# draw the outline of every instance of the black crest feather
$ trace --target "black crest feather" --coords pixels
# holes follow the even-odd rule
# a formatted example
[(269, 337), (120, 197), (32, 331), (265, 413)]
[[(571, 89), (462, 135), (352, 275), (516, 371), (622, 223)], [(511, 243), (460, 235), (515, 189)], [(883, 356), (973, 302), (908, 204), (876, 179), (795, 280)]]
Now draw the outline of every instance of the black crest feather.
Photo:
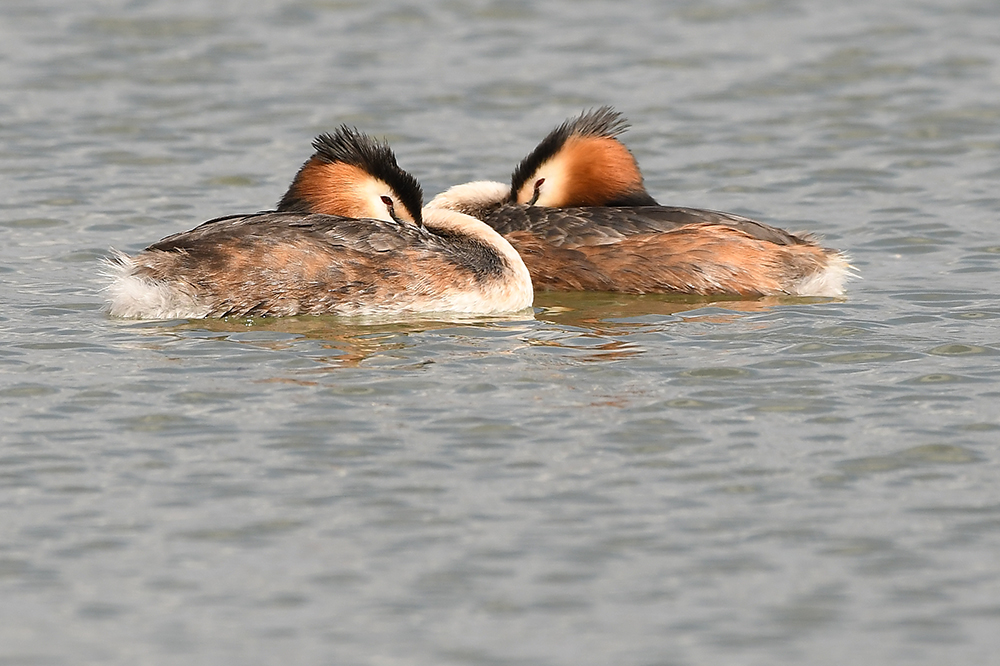
[(602, 106), (582, 113), (577, 118), (567, 120), (552, 131), (522, 160), (512, 173), (511, 182), (511, 199), (515, 201), (517, 193), (529, 178), (548, 160), (558, 153), (571, 136), (614, 138), (625, 132), (630, 126), (622, 114), (609, 106)]

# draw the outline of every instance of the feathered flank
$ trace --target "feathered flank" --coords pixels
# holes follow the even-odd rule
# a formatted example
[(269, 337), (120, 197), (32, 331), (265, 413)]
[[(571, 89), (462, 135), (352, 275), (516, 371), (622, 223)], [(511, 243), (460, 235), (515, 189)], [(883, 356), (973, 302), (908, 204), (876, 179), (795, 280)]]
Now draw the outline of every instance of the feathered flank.
[(275, 212), (220, 218), (155, 243), (133, 258), (116, 252), (105, 266), (112, 283), (107, 287), (107, 311), (114, 316), (147, 319), (192, 318), (236, 316), (285, 316), (307, 314), (374, 315), (428, 312), (492, 313), (519, 311), (531, 305), (533, 291), (527, 268), (508, 242), (480, 221), (452, 210), (428, 210), (426, 226), (374, 219), (354, 219), (328, 215)]
[(414, 177), (399, 167), (393, 152), (387, 143), (379, 141), (346, 125), (341, 125), (333, 134), (325, 133), (316, 137), (313, 142), (314, 154), (299, 170), (289, 189), (278, 204), (277, 210), (285, 212), (314, 213), (323, 212), (315, 207), (317, 200), (332, 196), (344, 190), (343, 183), (356, 181), (359, 173), (365, 175), (370, 181), (383, 183), (389, 190), (388, 195), (412, 217), (413, 222), (421, 225), (421, 212), (423, 197), (422, 188)]
[(741, 216), (714, 211), (662, 206), (553, 208), (507, 204), (495, 210), (484, 220), (508, 240), (527, 265), (535, 289), (558, 291), (585, 290), (633, 293), (682, 293), (706, 295), (731, 294), (743, 297), (770, 295), (837, 297), (844, 294), (844, 283), (851, 276), (848, 258), (842, 253), (821, 246), (811, 238), (782, 230)]

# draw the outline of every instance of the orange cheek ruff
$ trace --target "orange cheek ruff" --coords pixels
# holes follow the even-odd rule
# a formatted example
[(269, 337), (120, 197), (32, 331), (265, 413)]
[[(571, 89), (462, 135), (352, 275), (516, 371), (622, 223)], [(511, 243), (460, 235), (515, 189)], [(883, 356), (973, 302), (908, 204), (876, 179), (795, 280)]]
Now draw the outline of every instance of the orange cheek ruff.
[(296, 199), (308, 203), (309, 212), (336, 215), (355, 218), (369, 217), (369, 212), (366, 202), (354, 193), (354, 185), (371, 177), (357, 166), (340, 163), (326, 163), (313, 156), (303, 168), (294, 183), (292, 193)]
[(531, 176), (519, 190), (517, 200), (521, 203), (530, 203), (534, 196), (534, 186), (542, 179), (544, 183), (543, 190), (537, 201), (538, 205), (548, 207), (577, 207), (602, 206), (626, 194), (645, 191), (641, 173), (634, 158), (625, 146), (614, 138), (572, 136), (565, 142), (560, 151)]
[(564, 149), (567, 166), (565, 189), (560, 201), (551, 205), (558, 207), (583, 206), (600, 206), (620, 194), (643, 189), (643, 180), (633, 156), (620, 142), (612, 138), (585, 138), (574, 137), (568, 140)]

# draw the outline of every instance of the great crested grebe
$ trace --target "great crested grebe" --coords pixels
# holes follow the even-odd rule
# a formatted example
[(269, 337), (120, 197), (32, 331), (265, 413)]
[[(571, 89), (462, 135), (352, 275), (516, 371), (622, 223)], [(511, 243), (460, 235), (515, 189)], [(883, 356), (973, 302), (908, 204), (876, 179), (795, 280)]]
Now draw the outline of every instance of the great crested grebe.
[(766, 295), (841, 296), (850, 268), (847, 258), (839, 251), (823, 248), (808, 234), (793, 234), (741, 216), (721, 212), (659, 205), (646, 191), (636, 159), (617, 138), (628, 126), (621, 114), (606, 106), (565, 122), (550, 133), (514, 170), (510, 186), (494, 181), (478, 181), (455, 186), (433, 198), (424, 211), (447, 209), (468, 214), (486, 222), (508, 239), (526, 263), (536, 289), (563, 291), (590, 290), (636, 293), (682, 293), (708, 295), (762, 296)]
[[(276, 211), (219, 218), (153, 244), (133, 258), (118, 252), (108, 262), (113, 281), (107, 288), (109, 313), (116, 316), (151, 319), (316, 314), (369, 315), (426, 312), (477, 313), (513, 312), (529, 307), (534, 296), (529, 274), (519, 255), (497, 232), (476, 218), (447, 209), (421, 211), (422, 191), (416, 180), (398, 166), (389, 146), (344, 125), (331, 135), (321, 135), (314, 143), (315, 153), (302, 167)], [(321, 197), (325, 214), (315, 214), (301, 205), (303, 197)], [(317, 191), (312, 175), (319, 174), (322, 187)]]

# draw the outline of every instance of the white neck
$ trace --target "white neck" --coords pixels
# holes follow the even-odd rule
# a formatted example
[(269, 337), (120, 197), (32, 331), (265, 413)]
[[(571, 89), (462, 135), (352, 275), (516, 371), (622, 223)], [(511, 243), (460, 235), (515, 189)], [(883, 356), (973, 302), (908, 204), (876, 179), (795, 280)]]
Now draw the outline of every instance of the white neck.
[(509, 199), (510, 193), (509, 185), (494, 181), (475, 181), (454, 186), (436, 196), (425, 206), (425, 210), (430, 209), (446, 209), (472, 215), (477, 218), (481, 214), (501, 205)]
[(452, 210), (441, 208), (432, 208), (428, 205), (423, 211), (423, 223), (431, 231), (437, 230), (450, 232), (479, 240), (496, 251), (504, 260), (507, 268), (505, 277), (483, 290), (491, 292), (488, 297), (504, 305), (496, 310), (516, 311), (530, 306), (533, 301), (533, 288), (530, 275), (521, 257), (506, 239), (485, 223), (469, 215)]

